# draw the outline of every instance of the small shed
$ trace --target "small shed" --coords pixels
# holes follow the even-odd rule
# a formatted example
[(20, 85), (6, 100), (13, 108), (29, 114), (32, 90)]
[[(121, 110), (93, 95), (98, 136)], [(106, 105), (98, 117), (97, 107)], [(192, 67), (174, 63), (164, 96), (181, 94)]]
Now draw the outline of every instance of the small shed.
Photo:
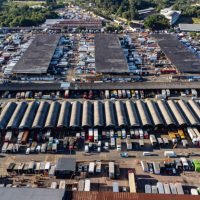
[(55, 173), (56, 177), (71, 177), (75, 171), (76, 169), (76, 159), (74, 158), (59, 158), (57, 162), (56, 167)]

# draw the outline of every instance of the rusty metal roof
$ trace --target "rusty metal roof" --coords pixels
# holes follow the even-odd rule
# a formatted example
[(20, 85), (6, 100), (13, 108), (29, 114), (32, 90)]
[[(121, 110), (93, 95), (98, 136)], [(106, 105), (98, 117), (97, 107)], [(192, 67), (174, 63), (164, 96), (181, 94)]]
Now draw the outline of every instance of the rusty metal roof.
[(66, 192), (66, 200), (108, 200), (150, 200), (189, 200), (187, 199), (194, 200), (199, 200), (199, 196), (187, 195), (177, 195), (155, 194), (133, 193), (129, 193), (121, 192), (117, 193), (109, 192)]

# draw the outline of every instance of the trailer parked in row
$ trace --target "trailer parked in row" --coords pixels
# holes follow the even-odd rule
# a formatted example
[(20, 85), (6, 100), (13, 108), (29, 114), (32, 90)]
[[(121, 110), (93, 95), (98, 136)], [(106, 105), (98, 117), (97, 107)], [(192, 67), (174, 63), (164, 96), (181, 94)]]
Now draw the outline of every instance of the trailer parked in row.
[(158, 189), (158, 193), (160, 194), (164, 194), (164, 188), (162, 183), (161, 182), (157, 182), (157, 185), (156, 185)]
[(118, 182), (113, 182), (113, 192), (119, 192), (119, 186)]
[(145, 187), (145, 193), (150, 194), (152, 193), (152, 190), (151, 185), (146, 184)]
[(175, 183), (176, 189), (177, 189), (177, 193), (180, 195), (184, 195), (184, 193), (183, 188), (181, 183)]
[(89, 192), (90, 190), (90, 179), (85, 179), (85, 184), (84, 191), (85, 191)]
[(165, 195), (166, 194), (171, 194), (171, 192), (169, 184), (165, 184), (167, 183), (163, 184), (164, 188)]
[(78, 191), (84, 191), (85, 181), (83, 180), (79, 180), (78, 185)]
[(114, 179), (115, 175), (115, 166), (114, 162), (109, 162), (109, 177), (110, 179)]
[(160, 175), (160, 167), (159, 163), (155, 162), (153, 162), (154, 173), (158, 175), (159, 173)]
[(157, 145), (157, 141), (155, 135), (150, 135), (150, 141), (153, 147), (155, 147)]
[(94, 162), (90, 162), (89, 165), (89, 170), (88, 171), (90, 174), (94, 174), (95, 163)]

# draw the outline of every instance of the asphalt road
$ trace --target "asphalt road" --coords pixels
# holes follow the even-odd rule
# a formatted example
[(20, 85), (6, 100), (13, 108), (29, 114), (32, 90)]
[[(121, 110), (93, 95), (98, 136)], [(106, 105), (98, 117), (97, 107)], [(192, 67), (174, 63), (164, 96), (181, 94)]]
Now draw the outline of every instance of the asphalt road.
[[(137, 89), (148, 90), (169, 89), (200, 89), (200, 85), (199, 82), (134, 82), (112, 83), (109, 82), (105, 83), (71, 83), (69, 89), (72, 90), (104, 90), (109, 89), (107, 90), (126, 89)], [(61, 88), (61, 83), (45, 83), (47, 82), (39, 83), (29, 83), (24, 82), (20, 83), (14, 83), (0, 84), (0, 91), (25, 91), (29, 90), (34, 91), (48, 91), (65, 90), (65, 88)]]

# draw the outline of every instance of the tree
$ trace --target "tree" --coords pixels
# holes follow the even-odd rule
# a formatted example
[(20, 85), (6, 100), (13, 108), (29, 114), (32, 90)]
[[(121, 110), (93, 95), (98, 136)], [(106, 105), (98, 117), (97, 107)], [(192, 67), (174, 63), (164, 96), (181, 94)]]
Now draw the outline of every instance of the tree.
[(147, 17), (144, 22), (144, 26), (147, 28), (148, 28), (152, 30), (161, 30), (168, 29), (170, 26), (168, 19), (167, 19), (162, 15), (152, 15), (148, 17)]

